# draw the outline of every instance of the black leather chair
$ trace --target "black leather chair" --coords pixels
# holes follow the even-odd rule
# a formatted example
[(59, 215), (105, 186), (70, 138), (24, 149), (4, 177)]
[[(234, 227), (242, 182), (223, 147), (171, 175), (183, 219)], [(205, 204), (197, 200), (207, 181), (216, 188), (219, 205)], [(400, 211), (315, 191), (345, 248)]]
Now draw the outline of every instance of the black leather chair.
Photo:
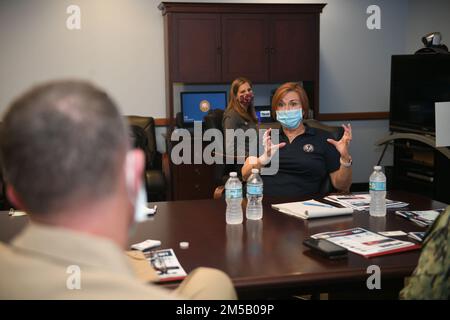
[[(238, 166), (235, 164), (227, 164), (227, 157), (224, 152), (220, 155), (222, 158), (224, 164), (216, 164), (214, 172), (214, 182), (217, 187), (224, 186), (229, 177), (229, 173), (235, 171), (239, 171), (237, 168), (242, 166)], [(210, 129), (218, 129), (223, 133), (223, 137), (225, 137), (222, 120), (223, 120), (224, 111), (220, 109), (215, 109), (208, 112), (208, 114), (204, 118), (204, 126), (205, 130)], [(223, 147), (223, 151), (225, 151), (225, 138), (224, 140)], [(233, 162), (237, 162), (235, 157), (233, 157)], [(238, 172), (239, 177), (241, 172)]]
[(166, 200), (167, 181), (163, 173), (162, 156), (157, 150), (155, 130), (155, 122), (152, 117), (132, 116), (126, 116), (127, 119), (130, 126), (130, 134), (133, 140), (135, 147), (139, 147), (144, 151), (146, 159), (145, 174), (145, 182), (148, 199), (148, 201), (162, 201)]
[[(304, 125), (314, 128), (318, 128), (328, 132), (331, 134), (332, 139), (336, 140), (340, 140), (342, 138), (344, 131), (343, 127), (337, 126), (331, 126), (325, 125), (316, 120), (312, 119), (308, 119), (304, 120)], [(323, 180), (319, 189), (319, 193), (322, 195), (325, 195), (336, 191), (331, 182), (329, 175), (326, 175), (325, 179)]]
[[(6, 195), (6, 184), (3, 177), (3, 167), (1, 161), (0, 162), (0, 210), (9, 210), (12, 206), (9, 202)], [(2, 129), (2, 122), (0, 122), (0, 132), (2, 132), (1, 127)]]

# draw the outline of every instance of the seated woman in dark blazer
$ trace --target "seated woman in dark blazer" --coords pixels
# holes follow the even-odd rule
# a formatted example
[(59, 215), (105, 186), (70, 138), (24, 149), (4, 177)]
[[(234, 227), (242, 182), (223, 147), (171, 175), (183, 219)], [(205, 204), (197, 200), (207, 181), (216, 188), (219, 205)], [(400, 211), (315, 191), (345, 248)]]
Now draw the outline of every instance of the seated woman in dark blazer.
[[(227, 108), (224, 113), (223, 120), (224, 137), (226, 142), (226, 154), (234, 159), (234, 163), (240, 163), (239, 172), (244, 161), (249, 155), (249, 145), (252, 143), (256, 143), (256, 129), (257, 119), (253, 103), (254, 97), (252, 86), (252, 83), (247, 79), (243, 77), (239, 77), (232, 82), (229, 94), (229, 99)], [(235, 138), (234, 139), (226, 139), (226, 129), (238, 130), (236, 129), (241, 129), (245, 132), (248, 130), (254, 130), (254, 135), (248, 135), (255, 137), (255, 139), (240, 140)], [(235, 152), (231, 154), (231, 150)], [(232, 148), (233, 141), (234, 143)]]
[(279, 144), (272, 144), (270, 129), (265, 132), (263, 137), (264, 153), (259, 157), (249, 156), (242, 169), (242, 175), (244, 179), (248, 178), (252, 168), (261, 168), (268, 164), (275, 153), (279, 151), (279, 167), (277, 173), (272, 175), (262, 175), (265, 195), (280, 196), (297, 196), (318, 193), (322, 182), (328, 174), (332, 184), (338, 191), (349, 191), (352, 179), (351, 158), (348, 147), (352, 137), (351, 125), (343, 126), (345, 131), (342, 138), (338, 141), (333, 140), (328, 132), (315, 128), (304, 126), (302, 122), (303, 117), (307, 116), (309, 107), (307, 95), (302, 87), (296, 83), (285, 83), (276, 90), (272, 103), (272, 111), (276, 114), (276, 118), (283, 128), (279, 132)]

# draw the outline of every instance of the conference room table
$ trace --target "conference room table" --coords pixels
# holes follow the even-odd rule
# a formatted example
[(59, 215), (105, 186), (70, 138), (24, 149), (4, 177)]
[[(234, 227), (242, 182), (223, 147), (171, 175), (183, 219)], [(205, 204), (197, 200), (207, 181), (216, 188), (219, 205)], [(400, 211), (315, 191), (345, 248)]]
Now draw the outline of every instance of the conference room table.
[[(328, 293), (330, 298), (397, 298), (399, 292), (404, 285), (404, 278), (411, 275), (418, 262), (420, 250), (411, 251), (370, 258), (365, 257), (349, 252), (347, 258), (338, 260), (330, 260), (312, 252), (302, 244), (303, 240), (317, 233), (361, 227), (374, 232), (401, 230), (405, 232), (416, 231), (424, 231), (424, 228), (394, 214), (395, 209), (388, 209), (386, 217), (371, 217), (367, 211), (358, 212), (348, 215), (305, 220), (281, 213), (273, 209), (270, 204), (304, 200), (308, 198), (273, 198), (265, 197), (263, 201), (263, 219), (258, 221), (244, 219), (243, 223), (238, 225), (227, 225), (225, 221), (226, 200), (201, 200), (162, 202), (155, 203), (158, 207), (156, 214), (137, 226), (135, 232), (130, 238), (130, 245), (150, 238), (162, 241), (161, 249), (172, 248), (183, 267), (188, 273), (198, 267), (210, 267), (222, 270), (231, 277), (240, 298), (285, 298), (296, 295)], [(415, 194), (399, 191), (392, 191), (387, 194), (388, 199), (403, 201), (409, 203), (408, 210), (421, 210), (445, 208), (446, 204)], [(0, 215), (0, 240), (7, 242), (25, 226), (28, 221), (27, 217), (8, 217), (7, 211)], [(381, 290), (369, 290), (366, 283), (371, 273), (366, 269), (372, 265), (379, 266), (381, 271)], [(189, 242), (189, 247), (185, 249), (180, 248), (180, 242)], [(161, 285), (175, 287), (178, 283), (166, 283)], [(398, 237), (400, 239), (415, 242), (407, 237)]]

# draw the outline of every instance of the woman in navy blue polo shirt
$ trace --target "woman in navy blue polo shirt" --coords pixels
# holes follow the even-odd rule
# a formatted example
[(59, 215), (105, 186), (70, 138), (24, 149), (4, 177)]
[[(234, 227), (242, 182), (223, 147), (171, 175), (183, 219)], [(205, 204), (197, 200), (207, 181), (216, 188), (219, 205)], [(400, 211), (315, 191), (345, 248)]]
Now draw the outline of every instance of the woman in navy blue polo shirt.
[(308, 113), (309, 106), (307, 96), (304, 90), (299, 84), (290, 82), (284, 84), (278, 88), (274, 95), (272, 103), (272, 109), (276, 115), (276, 118), (283, 128), (279, 132), (279, 144), (273, 144), (271, 135), (275, 133), (270, 129), (266, 131), (263, 137), (265, 152), (259, 157), (248, 157), (242, 169), (242, 176), (246, 179), (251, 172), (251, 168), (260, 168), (268, 165), (275, 154), (279, 151), (279, 167), (277, 173), (270, 175), (262, 175), (264, 183), (264, 194), (274, 196), (297, 196), (318, 193), (322, 183), (328, 174), (332, 184), (339, 191), (348, 191), (352, 180), (351, 157), (348, 149), (352, 136), (351, 125), (343, 125), (344, 131), (342, 138), (338, 141), (333, 140), (328, 132), (315, 128), (304, 126), (302, 120)]

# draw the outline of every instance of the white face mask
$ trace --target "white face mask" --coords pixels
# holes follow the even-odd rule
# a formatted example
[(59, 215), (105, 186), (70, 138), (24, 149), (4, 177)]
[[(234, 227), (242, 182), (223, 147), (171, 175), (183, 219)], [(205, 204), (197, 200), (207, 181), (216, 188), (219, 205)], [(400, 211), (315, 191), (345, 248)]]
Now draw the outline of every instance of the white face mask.
[(137, 223), (145, 221), (150, 210), (147, 206), (147, 195), (143, 181), (141, 184), (138, 192), (135, 198), (136, 199), (132, 199), (133, 190), (133, 186), (135, 182), (135, 156), (133, 152), (129, 152), (126, 157), (126, 164), (125, 168), (127, 188), (129, 198), (134, 207), (134, 222)]

